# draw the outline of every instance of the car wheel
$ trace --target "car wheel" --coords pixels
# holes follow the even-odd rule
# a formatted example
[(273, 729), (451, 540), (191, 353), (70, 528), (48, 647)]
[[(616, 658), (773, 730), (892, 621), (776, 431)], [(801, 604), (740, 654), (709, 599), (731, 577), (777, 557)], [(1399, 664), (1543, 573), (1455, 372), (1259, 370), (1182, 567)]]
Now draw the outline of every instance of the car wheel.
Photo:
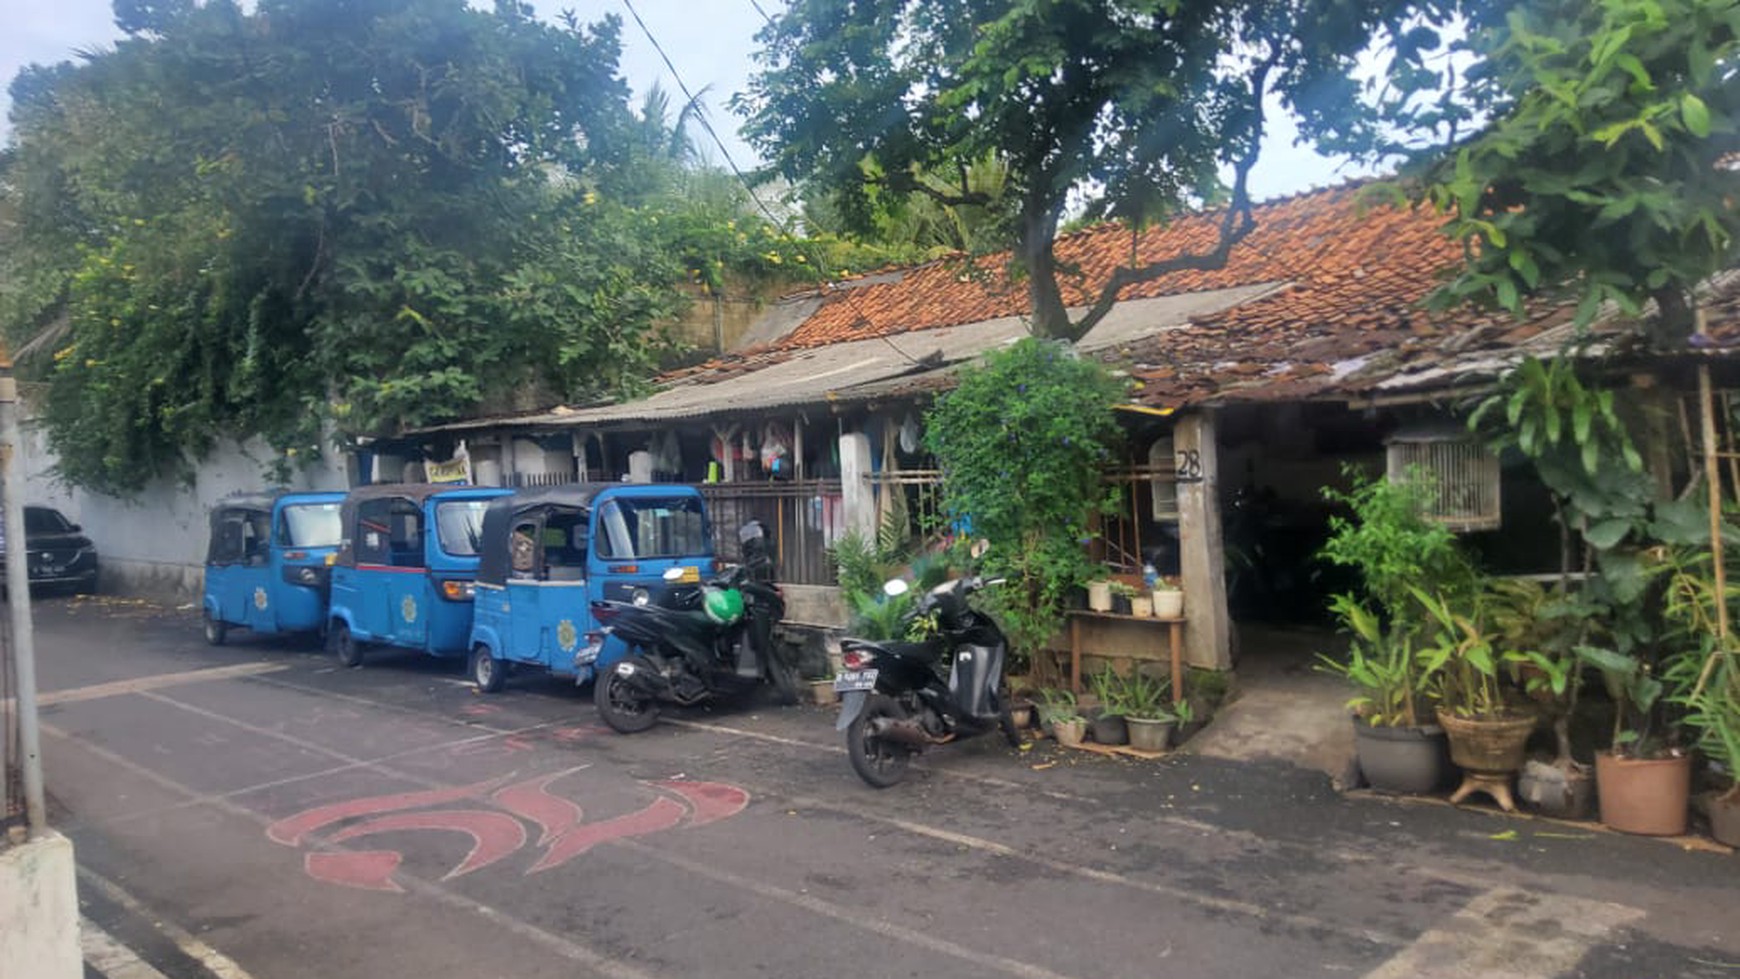
[(329, 649), (337, 658), (340, 664), (348, 668), (361, 667), (363, 659), (362, 646), (356, 642), (348, 625), (340, 621), (333, 624), (329, 633)]
[(495, 693), (503, 688), (508, 670), (505, 662), (494, 657), (486, 646), (480, 645), (473, 650), (470, 667), (471, 678), (477, 690), (481, 693)]
[(221, 646), (225, 644), (227, 637), (227, 624), (218, 619), (214, 619), (209, 609), (203, 612), (203, 629), (205, 640), (208, 644), (215, 646)]

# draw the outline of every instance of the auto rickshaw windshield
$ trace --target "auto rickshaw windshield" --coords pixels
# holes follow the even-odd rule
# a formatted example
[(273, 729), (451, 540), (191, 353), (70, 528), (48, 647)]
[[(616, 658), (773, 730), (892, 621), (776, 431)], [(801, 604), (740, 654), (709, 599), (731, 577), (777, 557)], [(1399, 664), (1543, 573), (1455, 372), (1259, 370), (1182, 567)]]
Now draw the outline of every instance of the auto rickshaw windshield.
[(487, 498), (471, 500), (447, 501), (438, 503), (435, 509), (438, 544), (443, 552), (456, 557), (473, 557), (479, 554), (482, 536), (483, 517), (490, 502)]
[(292, 547), (337, 547), (343, 538), (340, 504), (334, 503), (293, 504), (284, 507), (280, 532), (282, 545)]
[(699, 557), (713, 554), (702, 502), (697, 497), (665, 499), (638, 499), (618, 498), (607, 501), (598, 511), (598, 556), (608, 560), (649, 558)]

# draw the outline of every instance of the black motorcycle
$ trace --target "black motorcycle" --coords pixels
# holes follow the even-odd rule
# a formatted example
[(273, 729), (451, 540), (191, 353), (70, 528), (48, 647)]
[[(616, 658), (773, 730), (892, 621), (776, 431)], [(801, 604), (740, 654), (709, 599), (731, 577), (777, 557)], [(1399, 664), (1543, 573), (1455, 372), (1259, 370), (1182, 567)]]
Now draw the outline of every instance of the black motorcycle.
[[(624, 734), (642, 732), (657, 722), (660, 704), (692, 706), (717, 697), (745, 693), (765, 682), (771, 684), (784, 704), (795, 703), (797, 696), (797, 663), (773, 638), (774, 626), (786, 614), (782, 591), (772, 579), (772, 563), (765, 553), (765, 539), (758, 523), (743, 528), (744, 561), (698, 587), (668, 588), (659, 603), (596, 601), (591, 607), (604, 632), (622, 639), (628, 651), (618, 659), (598, 664), (593, 696), (600, 715), (611, 728)], [(678, 568), (666, 574), (674, 584), (683, 573)]]
[[(1020, 736), (1013, 722), (1003, 684), (1008, 641), (990, 617), (969, 605), (968, 596), (1002, 580), (967, 577), (944, 582), (921, 596), (907, 615), (908, 621), (934, 621), (935, 634), (920, 642), (874, 642), (852, 639), (842, 641), (842, 669), (834, 684), (844, 699), (836, 728), (844, 732), (851, 766), (864, 781), (877, 788), (891, 787), (903, 779), (912, 756), (927, 747), (999, 729), (1012, 748), (1020, 746)], [(883, 589), (893, 598), (906, 593), (906, 582), (895, 580)]]

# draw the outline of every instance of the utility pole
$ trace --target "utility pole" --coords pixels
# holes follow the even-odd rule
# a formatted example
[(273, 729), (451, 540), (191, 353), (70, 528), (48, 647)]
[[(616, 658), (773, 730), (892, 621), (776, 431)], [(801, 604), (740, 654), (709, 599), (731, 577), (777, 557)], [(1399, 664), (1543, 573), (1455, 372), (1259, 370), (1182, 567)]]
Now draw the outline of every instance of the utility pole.
[(24, 525), (23, 479), (19, 462), (21, 439), (18, 393), (9, 352), (0, 343), (0, 508), (3, 512), (5, 551), (5, 575), (16, 683), (15, 700), (27, 826), (30, 838), (40, 837), (47, 829), (38, 715), (33, 623), (29, 589), (27, 540)]

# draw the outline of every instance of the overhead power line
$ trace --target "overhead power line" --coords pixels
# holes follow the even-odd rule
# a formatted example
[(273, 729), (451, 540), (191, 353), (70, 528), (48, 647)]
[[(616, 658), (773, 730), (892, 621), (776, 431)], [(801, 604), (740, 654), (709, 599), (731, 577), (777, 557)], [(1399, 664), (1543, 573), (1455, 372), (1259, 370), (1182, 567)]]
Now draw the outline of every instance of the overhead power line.
[[(786, 221), (781, 220), (761, 198), (744, 172), (735, 161), (705, 112), (700, 112), (695, 115), (750, 199), (772, 225), (805, 245), (805, 250), (811, 252), (812, 263), (823, 278), (824, 288), (832, 276), (820, 251), (812, 247), (801, 236), (793, 235)], [(661, 59), (680, 90), (691, 103), (696, 103), (696, 97), (661, 44), (637, 11), (632, 0), (621, 1)], [(850, 290), (840, 294), (861, 323), (875, 329), (875, 323), (864, 311)], [(876, 338), (881, 340), (904, 359), (915, 365), (923, 366), (923, 362), (903, 350), (885, 335), (877, 334)], [(773, 20), (756, 0), (749, 1), (771, 26)]]

